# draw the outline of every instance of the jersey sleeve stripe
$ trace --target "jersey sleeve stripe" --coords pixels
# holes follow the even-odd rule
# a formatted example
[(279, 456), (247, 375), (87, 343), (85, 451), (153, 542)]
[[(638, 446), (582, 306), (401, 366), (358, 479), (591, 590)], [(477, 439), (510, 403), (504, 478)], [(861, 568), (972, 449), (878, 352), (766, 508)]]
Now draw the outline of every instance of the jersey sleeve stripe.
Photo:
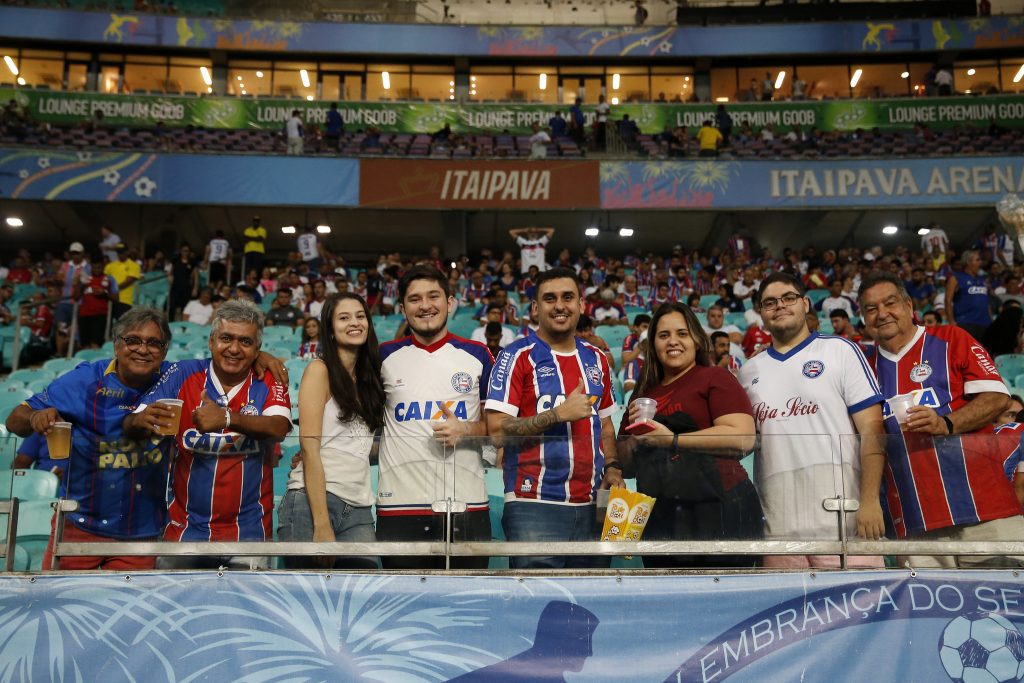
[(880, 389), (877, 382), (875, 375), (870, 368), (859, 347), (853, 342), (845, 338), (831, 335), (825, 338), (838, 340), (848, 345), (854, 351), (857, 358), (868, 379), (870, 386), (875, 392), (880, 393)]
[(875, 394), (874, 396), (859, 402), (847, 408), (847, 412), (851, 415), (867, 408), (884, 402), (884, 399), (881, 394)]
[(968, 395), (990, 392), (995, 393), (1010, 394), (1003, 382), (992, 380), (976, 380), (974, 381), (965, 382), (964, 387), (964, 393)]
[(492, 398), (487, 400), (485, 404), (485, 409), (504, 413), (516, 418), (519, 414), (519, 408), (507, 402)]

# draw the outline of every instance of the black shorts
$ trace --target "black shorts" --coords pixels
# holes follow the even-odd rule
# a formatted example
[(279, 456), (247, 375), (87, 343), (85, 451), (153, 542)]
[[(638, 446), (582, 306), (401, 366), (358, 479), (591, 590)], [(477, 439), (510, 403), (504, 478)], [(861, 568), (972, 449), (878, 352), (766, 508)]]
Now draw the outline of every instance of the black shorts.
[(92, 315), (88, 316), (79, 316), (79, 323), (78, 321), (80, 341), (83, 347), (96, 346), (102, 346), (105, 340), (106, 323), (107, 319), (106, 315)]
[(227, 273), (226, 264), (222, 262), (211, 262), (209, 265), (209, 280), (208, 285), (212, 285), (214, 283), (222, 283), (226, 281)]
[[(445, 515), (441, 514), (425, 515), (378, 516), (376, 530), (378, 541), (436, 542), (444, 540)], [(483, 510), (452, 515), (453, 525), (451, 537), (453, 541), (491, 541), (492, 537), (489, 511)], [(381, 556), (383, 569), (445, 569), (445, 558), (442, 556)], [(489, 562), (489, 557), (452, 557), (450, 567), (457, 569), (487, 569)]]

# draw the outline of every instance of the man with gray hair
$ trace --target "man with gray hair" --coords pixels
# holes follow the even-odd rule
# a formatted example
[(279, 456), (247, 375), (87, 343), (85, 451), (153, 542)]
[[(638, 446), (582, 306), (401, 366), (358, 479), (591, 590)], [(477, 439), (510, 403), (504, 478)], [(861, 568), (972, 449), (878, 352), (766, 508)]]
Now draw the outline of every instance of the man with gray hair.
[[(159, 447), (159, 439), (145, 432), (130, 440), (122, 435), (122, 422), (159, 378), (171, 335), (164, 313), (153, 308), (136, 307), (122, 315), (114, 325), (114, 358), (83, 363), (51, 382), (48, 387), (14, 409), (6, 421), (7, 429), (23, 437), (33, 432), (45, 435), (55, 429), (56, 423), (71, 422), (71, 445), (59, 496), (78, 502), (78, 511), (68, 515), (62, 542), (104, 542), (156, 540), (166, 524), (166, 499), (167, 460)], [(60, 557), (58, 569), (100, 569), (124, 571), (154, 568), (154, 558), (133, 556)], [(53, 550), (52, 538), (43, 560), (43, 569), (50, 569)]]
[[(171, 472), (171, 497), (163, 540), (176, 542), (213, 541), (264, 541), (272, 538), (274, 446), (291, 431), (290, 406), (287, 386), (275, 380), (269, 372), (259, 373), (253, 370), (261, 345), (264, 313), (253, 302), (233, 300), (223, 303), (211, 317), (210, 359), (182, 361), (171, 366), (125, 422), (126, 433), (157, 434), (174, 430), (175, 438), (162, 441), (165, 452), (174, 456)], [(158, 568), (209, 568), (223, 566), (242, 568), (266, 568), (269, 558), (201, 557), (160, 557)], [(168, 401), (181, 401), (180, 421), (175, 426)]]

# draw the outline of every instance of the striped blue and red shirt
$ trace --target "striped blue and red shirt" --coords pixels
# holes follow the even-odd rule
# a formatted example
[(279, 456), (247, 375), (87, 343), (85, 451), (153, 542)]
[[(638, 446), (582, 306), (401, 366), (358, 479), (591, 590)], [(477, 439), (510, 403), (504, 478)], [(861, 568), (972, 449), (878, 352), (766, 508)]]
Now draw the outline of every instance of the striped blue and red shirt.
[[(272, 440), (254, 438), (231, 429), (208, 433), (198, 432), (192, 421), (192, 411), (200, 405), (203, 391), (212, 400), (234, 412), (246, 415), (278, 416), (291, 417), (288, 389), (274, 380), (269, 373), (258, 379), (253, 372), (240, 384), (225, 392), (208, 359), (182, 361), (171, 366), (141, 401), (138, 410), (162, 398), (177, 398), (183, 401), (179, 431), (173, 442), (175, 455), (171, 471), (171, 495), (164, 541), (261, 541), (272, 539), (273, 483), (271, 452), (275, 444)], [(172, 450), (169, 440), (165, 440), (166, 451)]]
[[(886, 403), (883, 407), (886, 430), (889, 434), (885, 478), (886, 502), (898, 537), (956, 525), (968, 525), (1019, 514), (1020, 507), (998, 459), (991, 457), (991, 427), (952, 438), (902, 432)], [(970, 396), (985, 392), (1008, 393), (987, 351), (965, 331), (952, 325), (933, 328), (918, 327), (913, 340), (896, 354), (890, 354), (880, 347), (870, 361), (875, 369), (882, 394), (888, 399), (901, 394), (918, 392), (917, 404), (933, 408), (940, 417), (967, 405)]]
[(604, 457), (601, 442), (601, 422), (615, 412), (612, 384), (613, 379), (606, 355), (598, 348), (577, 338), (575, 350), (569, 354), (556, 351), (531, 331), (527, 336), (512, 343), (499, 354), (488, 385), (486, 408), (520, 418), (529, 417), (545, 412), (560, 404), (583, 380), (593, 407), (590, 419), (556, 424), (539, 438), (534, 437), (506, 443), (504, 453), (504, 480), (506, 501), (519, 500), (581, 505), (592, 503), (603, 475)]

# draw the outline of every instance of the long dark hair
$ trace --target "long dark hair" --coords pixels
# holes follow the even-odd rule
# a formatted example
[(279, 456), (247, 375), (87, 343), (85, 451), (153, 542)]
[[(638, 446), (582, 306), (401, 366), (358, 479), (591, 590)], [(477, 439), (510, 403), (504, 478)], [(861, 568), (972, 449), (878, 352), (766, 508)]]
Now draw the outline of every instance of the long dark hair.
[(676, 301), (669, 301), (659, 306), (652, 318), (648, 330), (648, 335), (643, 344), (644, 361), (640, 377), (631, 397), (639, 397), (649, 390), (660, 384), (665, 375), (663, 366), (657, 356), (654, 343), (660, 320), (671, 313), (678, 313), (683, 316), (690, 334), (696, 344), (695, 365), (711, 366), (711, 346), (700, 322), (689, 306)]
[[(373, 327), (370, 311), (364, 299), (357, 294), (345, 292), (332, 294), (325, 299), (320, 318), (320, 333), (321, 357), (327, 368), (331, 396), (340, 409), (339, 420), (346, 421), (358, 415), (373, 431), (383, 426), (385, 395), (380, 373), (381, 365), (378, 340)], [(334, 336), (333, 316), (338, 305), (342, 300), (355, 300), (360, 304), (365, 314), (368, 327), (366, 342), (358, 351), (354, 372), (355, 382), (344, 367), (338, 355), (339, 344)]]

